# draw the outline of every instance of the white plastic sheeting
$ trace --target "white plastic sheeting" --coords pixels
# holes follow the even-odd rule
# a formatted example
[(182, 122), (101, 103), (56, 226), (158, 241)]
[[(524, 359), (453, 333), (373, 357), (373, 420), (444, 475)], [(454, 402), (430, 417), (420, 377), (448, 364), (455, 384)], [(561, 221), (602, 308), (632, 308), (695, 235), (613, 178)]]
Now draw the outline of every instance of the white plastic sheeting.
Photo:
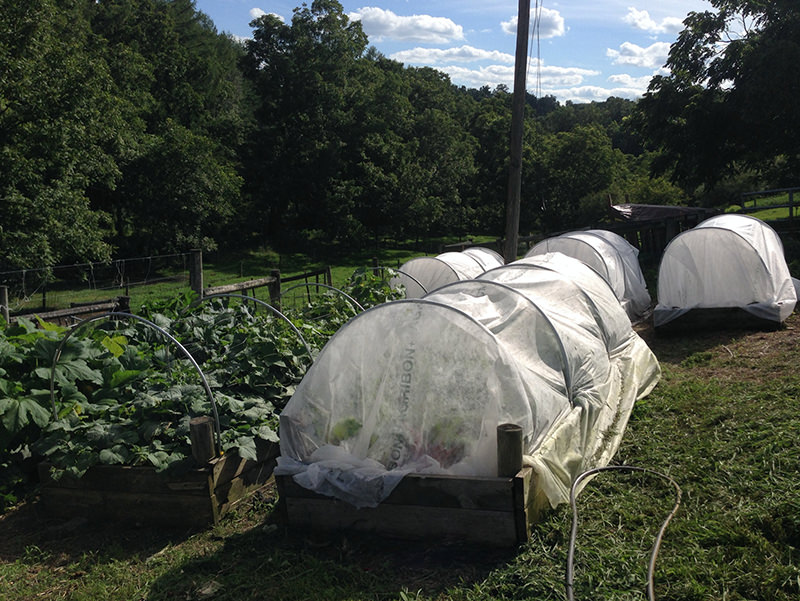
[(598, 229), (572, 232), (543, 240), (529, 250), (526, 257), (553, 252), (559, 252), (580, 260), (599, 273), (609, 284), (628, 315), (634, 321), (641, 319), (650, 307), (651, 300), (638, 258), (639, 250), (622, 237), (614, 232)]
[(503, 422), (522, 425), (525, 460), (536, 472), (537, 488), (553, 506), (568, 500), (571, 483), (584, 470), (608, 463), (618, 446), (635, 400), (650, 392), (661, 372), (653, 353), (632, 329), (629, 320), (605, 281), (577, 260), (556, 254), (520, 261), (488, 271), (477, 279), (452, 283), (420, 299), (395, 301), (375, 307), (352, 319), (332, 337), (298, 387), (280, 417), (281, 454), (275, 474), (292, 474), (301, 486), (363, 506), (378, 505), (406, 473), (438, 473), (475, 476), (496, 476), (496, 427)]
[(662, 326), (695, 309), (739, 308), (761, 319), (781, 323), (793, 312), (797, 299), (795, 288), (786, 263), (780, 238), (770, 226), (755, 217), (736, 214), (724, 214), (707, 219), (695, 227), (676, 236), (666, 248), (659, 267), (658, 302), (654, 312), (654, 323), (656, 327)]
[(400, 267), (397, 275), (390, 283), (394, 288), (402, 284), (405, 288), (407, 299), (419, 298), (430, 292), (450, 283), (464, 280), (473, 279), (489, 269), (502, 265), (503, 261), (502, 257), (493, 250), (481, 247), (472, 247), (460, 252), (446, 252), (433, 257), (420, 257), (409, 260)]

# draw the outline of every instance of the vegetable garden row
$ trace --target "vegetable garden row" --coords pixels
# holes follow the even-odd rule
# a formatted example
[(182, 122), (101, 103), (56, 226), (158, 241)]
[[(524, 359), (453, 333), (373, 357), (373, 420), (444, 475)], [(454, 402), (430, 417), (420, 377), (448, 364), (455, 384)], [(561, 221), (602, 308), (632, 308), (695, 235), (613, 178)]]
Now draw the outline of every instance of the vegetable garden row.
[(142, 307), (135, 319), (115, 318), (82, 322), (70, 329), (37, 320), (22, 319), (0, 330), (0, 509), (6, 509), (36, 487), (35, 467), (44, 460), (52, 465), (51, 474), (56, 479), (65, 474), (78, 478), (94, 465), (152, 466), (158, 471), (177, 475), (193, 467), (188, 424), (193, 417), (218, 414), (219, 454), (237, 453), (243, 459), (256, 459), (259, 444), (277, 441), (277, 417), (313, 359), (308, 354), (317, 352), (334, 332), (357, 311), (348, 296), (366, 308), (395, 296), (385, 282), (367, 270), (358, 270), (343, 288), (346, 295), (327, 289), (315, 294), (312, 303), (281, 313), (242, 298), (210, 298), (199, 302), (191, 294), (156, 305)]

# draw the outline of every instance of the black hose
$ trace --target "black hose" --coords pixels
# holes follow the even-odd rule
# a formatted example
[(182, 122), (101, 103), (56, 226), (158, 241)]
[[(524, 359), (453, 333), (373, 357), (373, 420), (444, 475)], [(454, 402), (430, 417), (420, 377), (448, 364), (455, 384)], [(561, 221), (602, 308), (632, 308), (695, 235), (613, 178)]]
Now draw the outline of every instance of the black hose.
[(586, 478), (597, 473), (605, 471), (635, 471), (649, 473), (668, 480), (676, 490), (676, 502), (673, 508), (661, 526), (651, 553), (648, 568), (647, 596), (649, 601), (655, 601), (654, 584), (654, 575), (656, 559), (666, 527), (677, 512), (681, 502), (682, 492), (678, 484), (669, 476), (656, 471), (634, 466), (606, 466), (592, 469), (580, 474), (573, 483), (570, 493), (570, 503), (573, 514), (567, 561), (566, 577), (565, 582), (566, 593), (568, 601), (574, 601), (573, 590), (574, 575), (573, 564), (578, 518), (576, 502), (576, 490), (579, 483)]

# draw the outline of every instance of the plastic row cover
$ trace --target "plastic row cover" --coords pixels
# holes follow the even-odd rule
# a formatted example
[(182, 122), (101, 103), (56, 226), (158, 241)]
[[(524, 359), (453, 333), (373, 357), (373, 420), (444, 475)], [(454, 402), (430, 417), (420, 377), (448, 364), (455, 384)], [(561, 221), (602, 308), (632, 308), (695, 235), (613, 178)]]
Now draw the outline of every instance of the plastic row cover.
[(693, 309), (739, 308), (761, 319), (774, 322), (783, 322), (794, 310), (797, 299), (795, 284), (790, 275), (779, 236), (769, 225), (753, 217), (735, 214), (727, 214), (713, 217), (675, 237), (666, 248), (659, 267), (658, 302), (654, 314), (655, 327), (663, 326)]
[(559, 252), (580, 260), (593, 269), (607, 281), (628, 315), (633, 321), (642, 318), (650, 308), (651, 300), (639, 262), (639, 250), (618, 234), (605, 230), (587, 230), (568, 233), (541, 241), (528, 251), (526, 258), (551, 252)]
[(292, 474), (301, 486), (363, 506), (375, 506), (407, 472), (496, 476), (496, 426), (510, 422), (523, 426), (526, 461), (537, 471), (537, 485), (553, 506), (568, 499), (570, 482), (586, 469), (607, 463), (617, 448), (635, 400), (650, 391), (661, 375), (656, 359), (634, 331), (606, 281), (580, 262), (556, 253), (520, 261), (485, 272), (478, 279), (453, 283), (420, 299), (398, 301), (373, 308), (351, 320), (327, 343), (280, 417), (281, 454), (276, 474)]
[(409, 260), (399, 268), (397, 277), (390, 282), (393, 287), (404, 285), (407, 299), (420, 298), (426, 294), (450, 283), (465, 280), (473, 279), (490, 269), (503, 265), (504, 260), (498, 253), (490, 249), (479, 247), (472, 247), (460, 252), (446, 252), (433, 257), (419, 257)]

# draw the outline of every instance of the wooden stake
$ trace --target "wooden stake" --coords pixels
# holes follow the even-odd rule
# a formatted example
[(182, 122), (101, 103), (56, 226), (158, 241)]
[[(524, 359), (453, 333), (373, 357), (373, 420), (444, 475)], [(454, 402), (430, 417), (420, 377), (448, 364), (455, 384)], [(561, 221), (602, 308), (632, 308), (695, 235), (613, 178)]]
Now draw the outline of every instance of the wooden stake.
[(497, 455), (498, 477), (515, 477), (522, 467), (522, 427), (515, 424), (506, 423), (497, 426)]
[(196, 463), (201, 466), (205, 465), (210, 461), (215, 458), (214, 425), (213, 419), (209, 416), (201, 416), (190, 419), (190, 436), (192, 456)]

